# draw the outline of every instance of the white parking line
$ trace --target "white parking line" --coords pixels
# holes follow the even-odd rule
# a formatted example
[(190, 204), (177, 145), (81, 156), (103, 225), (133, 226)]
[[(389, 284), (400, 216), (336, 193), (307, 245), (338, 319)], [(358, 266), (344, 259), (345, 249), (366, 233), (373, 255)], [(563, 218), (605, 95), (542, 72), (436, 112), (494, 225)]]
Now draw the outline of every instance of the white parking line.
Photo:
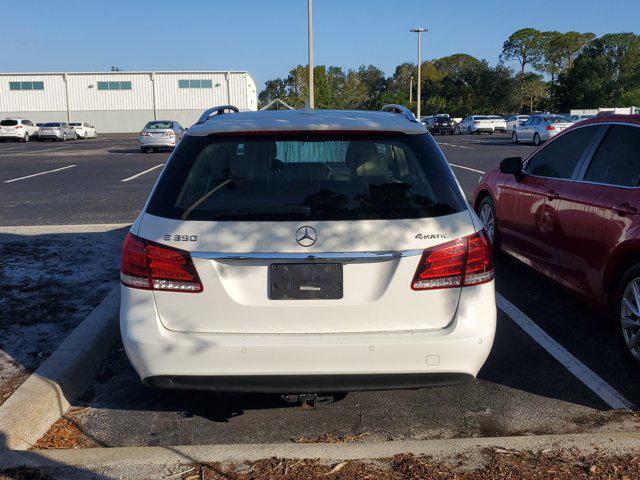
[(473, 147), (470, 147), (461, 145), (453, 144), (445, 142), (437, 142), (441, 145), (466, 149), (473, 149)]
[(525, 314), (501, 295), (496, 293), (496, 305), (534, 340), (578, 379), (613, 409), (621, 409), (630, 410), (635, 406), (611, 386), (558, 343)]
[(37, 155), (41, 153), (42, 152), (47, 152), (51, 151), (64, 149), (73, 147), (71, 146), (73, 145), (66, 145), (66, 146), (37, 150), (32, 150), (21, 152), (6, 154), (1, 154), (0, 157), (15, 156)]
[(121, 182), (127, 182), (143, 175), (163, 166), (165, 164), (164, 163), (155, 166), (131, 176), (121, 180)]
[(460, 165), (456, 164), (450, 163), (451, 166), (470, 171), (481, 174), (485, 174), (486, 172), (476, 169)]
[(2, 183), (10, 183), (30, 178), (47, 174), (57, 172), (75, 167), (76, 167), (75, 163), (74, 165), (70, 165), (56, 169), (40, 172), (33, 174), (8, 180), (7, 180)]

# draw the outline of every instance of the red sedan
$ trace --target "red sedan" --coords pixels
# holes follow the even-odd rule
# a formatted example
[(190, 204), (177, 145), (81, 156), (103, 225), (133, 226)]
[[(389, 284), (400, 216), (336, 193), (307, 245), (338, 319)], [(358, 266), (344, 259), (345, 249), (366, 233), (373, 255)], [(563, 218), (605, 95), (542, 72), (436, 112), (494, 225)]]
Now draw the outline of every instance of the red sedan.
[(524, 160), (518, 157), (503, 159), (499, 168), (484, 175), (474, 193), (474, 207), (486, 225), (495, 248), (511, 255), (563, 285), (603, 306), (611, 309), (627, 352), (636, 362), (640, 361), (640, 117), (616, 115), (591, 119), (575, 125), (544, 145)]

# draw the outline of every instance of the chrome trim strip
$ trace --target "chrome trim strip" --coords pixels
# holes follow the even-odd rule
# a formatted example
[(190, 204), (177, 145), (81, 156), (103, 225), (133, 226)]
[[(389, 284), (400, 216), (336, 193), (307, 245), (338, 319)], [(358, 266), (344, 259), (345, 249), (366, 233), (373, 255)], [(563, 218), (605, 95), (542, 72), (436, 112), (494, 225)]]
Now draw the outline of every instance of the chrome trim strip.
[(424, 249), (417, 249), (413, 250), (400, 251), (356, 252), (322, 252), (314, 254), (306, 253), (281, 253), (275, 252), (253, 253), (203, 252), (190, 252), (192, 258), (228, 261), (244, 261), (283, 262), (301, 261), (316, 262), (332, 261), (343, 263), (371, 263), (388, 261), (400, 258), (421, 255)]

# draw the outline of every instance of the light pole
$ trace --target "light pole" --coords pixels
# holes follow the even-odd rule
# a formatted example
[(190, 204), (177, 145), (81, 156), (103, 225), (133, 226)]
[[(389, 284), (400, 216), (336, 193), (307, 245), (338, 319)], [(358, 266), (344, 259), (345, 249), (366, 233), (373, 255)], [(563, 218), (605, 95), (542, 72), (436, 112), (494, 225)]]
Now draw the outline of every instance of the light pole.
[(423, 28), (416, 28), (409, 30), (412, 32), (418, 34), (418, 60), (417, 67), (418, 71), (417, 76), (417, 118), (419, 121), (421, 114), (421, 33), (428, 31), (427, 29)]
[(413, 101), (413, 77), (410, 77), (410, 103), (414, 102)]
[(312, 4), (312, 0), (308, 0), (308, 65), (309, 87), (309, 108), (314, 109), (314, 88), (313, 55), (313, 27)]

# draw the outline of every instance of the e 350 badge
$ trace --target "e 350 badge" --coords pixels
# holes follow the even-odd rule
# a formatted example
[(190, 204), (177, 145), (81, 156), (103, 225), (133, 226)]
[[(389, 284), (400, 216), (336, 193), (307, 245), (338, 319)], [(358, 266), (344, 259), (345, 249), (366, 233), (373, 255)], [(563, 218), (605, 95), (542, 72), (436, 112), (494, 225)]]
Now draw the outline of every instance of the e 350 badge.
[(182, 242), (189, 241), (194, 242), (198, 240), (198, 236), (196, 235), (184, 235), (170, 234), (166, 234), (168, 235), (164, 235), (163, 239), (166, 241), (171, 241)]

